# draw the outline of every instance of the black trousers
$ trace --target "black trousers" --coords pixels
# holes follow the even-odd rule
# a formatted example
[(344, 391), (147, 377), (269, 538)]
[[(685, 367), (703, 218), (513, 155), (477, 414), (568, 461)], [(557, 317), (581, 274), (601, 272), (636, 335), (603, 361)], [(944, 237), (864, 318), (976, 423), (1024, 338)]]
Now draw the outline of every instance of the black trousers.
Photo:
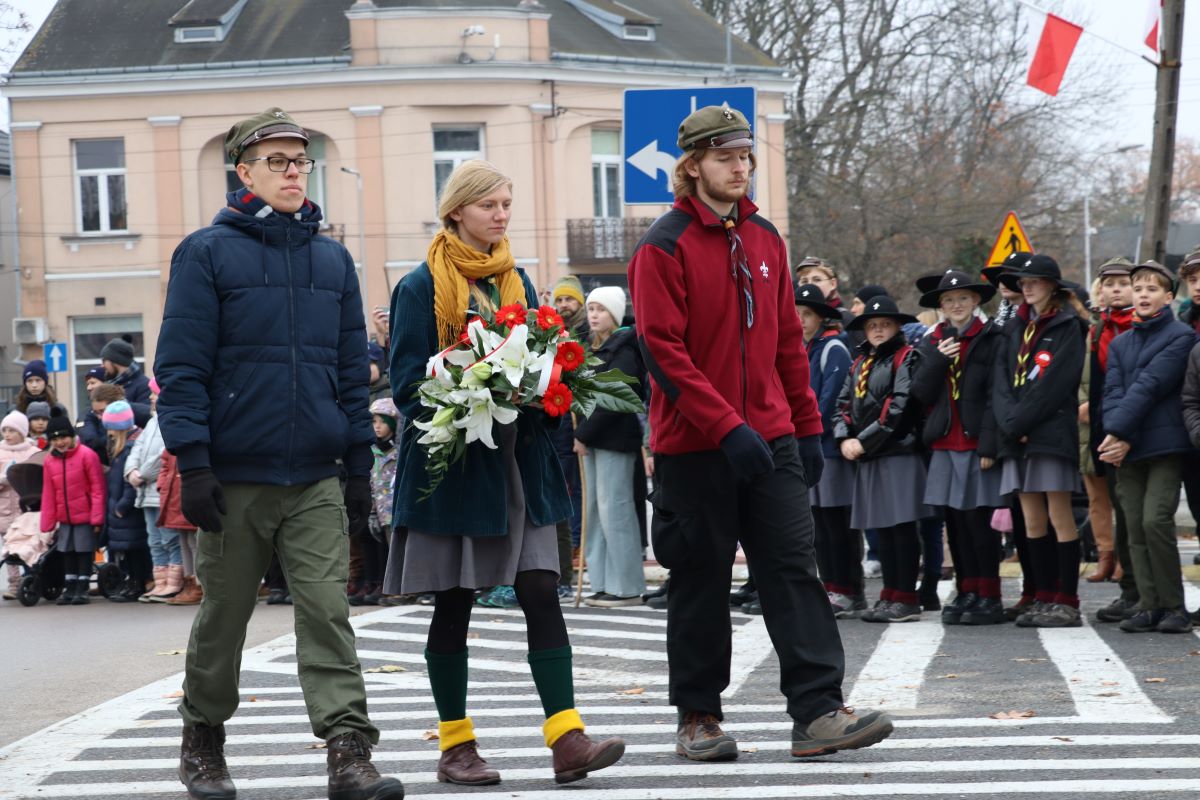
[(782, 691), (787, 699), (787, 712), (803, 724), (842, 706), (844, 656), (840, 636), (824, 587), (818, 578), (814, 550), (814, 528), (808, 493), (793, 436), (771, 441), (775, 471), (742, 485), (736, 481), (728, 462), (720, 450), (655, 456), (659, 486), (650, 498), (654, 508), (652, 531), (654, 551), (660, 563), (671, 570), (671, 589), (668, 595), (669, 702), (681, 710), (707, 712), (723, 719), (720, 694), (730, 684), (731, 626), (728, 593), (736, 546), (740, 540), (755, 578), (767, 628), (780, 662)]

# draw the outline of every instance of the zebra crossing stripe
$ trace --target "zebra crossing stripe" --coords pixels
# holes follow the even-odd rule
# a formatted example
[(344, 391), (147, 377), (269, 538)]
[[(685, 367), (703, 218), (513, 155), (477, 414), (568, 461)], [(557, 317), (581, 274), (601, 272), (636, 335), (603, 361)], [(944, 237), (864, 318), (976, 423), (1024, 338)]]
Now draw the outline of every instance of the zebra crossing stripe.
[[(642, 650), (623, 648), (572, 645), (572, 652), (577, 655), (586, 656), (597, 656), (627, 660), (666, 662), (667, 657), (664, 651), (646, 649)], [(379, 630), (371, 628), (359, 628), (356, 632), (357, 638), (404, 642), (422, 645), (426, 644), (427, 634), (421, 634)], [(525, 641), (476, 638), (468, 641), (469, 649), (505, 650), (525, 653), (528, 649)], [(645, 639), (662, 643), (662, 635), (640, 634)], [(630, 639), (634, 638), (617, 631), (604, 631), (616, 638)]]
[(944, 638), (945, 629), (940, 620), (924, 619), (917, 622), (887, 625), (873, 652), (855, 680), (847, 704), (853, 707), (864, 708), (917, 709), (920, 690), (925, 680), (925, 674)]

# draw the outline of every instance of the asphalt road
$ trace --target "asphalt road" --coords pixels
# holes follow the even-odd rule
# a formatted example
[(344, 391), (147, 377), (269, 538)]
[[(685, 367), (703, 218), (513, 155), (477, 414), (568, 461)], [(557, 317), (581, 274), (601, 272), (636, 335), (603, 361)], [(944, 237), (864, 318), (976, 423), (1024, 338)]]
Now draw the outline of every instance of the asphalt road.
[[(888, 626), (849, 621), (840, 623), (847, 663), (845, 690), (850, 705), (889, 708), (897, 721), (894, 737), (873, 748), (798, 762), (787, 754), (790, 721), (783, 711), (776, 663), (763, 620), (735, 613), (736, 645), (725, 727), (742, 743), (739, 761), (722, 765), (685, 762), (673, 754), (674, 712), (666, 703), (665, 614), (648, 609), (569, 609), (578, 702), (592, 735), (622, 735), (630, 746), (619, 764), (569, 788), (555, 788), (540, 735), (541, 711), (528, 674), (521, 612), (478, 609), (473, 621), (470, 713), (475, 721), (483, 753), (504, 775), (501, 786), (469, 789), (435, 782), (436, 743), (427, 736), (437, 726), (421, 657), (430, 608), (404, 607), (362, 614), (355, 619), (369, 689), (372, 716), (383, 732), (376, 762), (405, 781), (411, 798), (571, 798), (575, 800), (639, 800), (646, 798), (971, 796), (1000, 799), (1014, 796), (1200, 798), (1200, 724), (1196, 721), (1200, 636), (1128, 635), (1107, 624), (1047, 632), (1013, 627), (943, 628), (932, 614), (919, 623)], [(184, 645), (183, 609), (130, 609), (99, 605), (66, 622), (77, 609), (3, 609), (7, 644), (9, 616), (40, 620), (59, 646), (43, 646), (42, 656), (63, 661), (67, 643), (76, 663), (92, 662), (98, 681), (119, 679), (140, 688), (0, 752), (0, 798), (109, 797), (166, 800), (184, 796), (174, 774), (178, 751), (177, 675), (147, 683), (157, 662), (165, 673), (179, 668), (179, 657), (153, 654)], [(230, 763), (242, 800), (307, 800), (324, 797), (323, 755), (310, 731), (294, 671), (293, 641), (288, 635), (245, 652), (242, 708), (228, 726)], [(287, 609), (261, 608), (257, 620), (260, 642), (273, 624), (286, 629)], [(1083, 586), (1088, 615), (1117, 592), (1110, 584)], [(138, 674), (125, 676), (128, 642), (150, 630), (154, 641), (139, 646)], [(24, 685), (62, 684), (59, 668), (41, 671)], [(26, 712), (11, 691), (3, 713), (6, 722)], [(1189, 583), (1189, 607), (1200, 605), (1200, 588)], [(11, 654), (2, 666), (6, 688), (13, 672)], [(179, 618), (152, 624), (167, 612), (183, 612)]]

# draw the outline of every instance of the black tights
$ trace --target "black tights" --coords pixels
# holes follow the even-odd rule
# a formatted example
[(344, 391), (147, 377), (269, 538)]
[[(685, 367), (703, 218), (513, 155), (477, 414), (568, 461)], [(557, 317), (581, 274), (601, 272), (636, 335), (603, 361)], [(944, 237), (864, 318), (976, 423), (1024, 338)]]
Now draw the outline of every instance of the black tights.
[(74, 574), (81, 578), (90, 578), (94, 561), (94, 553), (90, 551), (84, 552), (74, 552), (64, 553), (64, 557), (63, 562), (65, 574)]
[[(569, 641), (557, 593), (557, 576), (548, 570), (531, 570), (517, 573), (514, 585), (515, 593), (526, 620), (528, 648), (530, 652), (566, 647)], [(461, 653), (466, 647), (468, 628), (474, 600), (474, 590), (457, 587), (436, 593), (434, 611), (428, 634), (427, 647), (431, 653), (450, 655)]]
[(920, 565), (920, 543), (916, 521), (879, 529), (879, 541), (884, 587), (907, 593), (915, 593)]
[(850, 529), (850, 506), (825, 507), (813, 506), (812, 510), (815, 524), (817, 560), (821, 579), (835, 591), (846, 593), (853, 597), (863, 594), (862, 547), (862, 535)]
[(945, 506), (948, 537), (953, 544), (952, 553), (955, 559), (957, 578), (999, 578), (1000, 546), (1000, 536), (991, 527), (992, 508), (979, 508), (968, 510), (960, 510)]

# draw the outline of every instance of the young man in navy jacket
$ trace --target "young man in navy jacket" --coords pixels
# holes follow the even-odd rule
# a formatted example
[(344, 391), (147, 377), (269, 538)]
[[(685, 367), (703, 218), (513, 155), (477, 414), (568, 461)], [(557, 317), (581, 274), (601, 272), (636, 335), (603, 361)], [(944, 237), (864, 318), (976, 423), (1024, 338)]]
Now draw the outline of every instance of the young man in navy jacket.
[(1191, 327), (1176, 320), (1170, 308), (1175, 288), (1174, 276), (1157, 262), (1149, 261), (1135, 267), (1131, 273), (1135, 315), (1132, 329), (1114, 338), (1109, 346), (1108, 369), (1104, 379), (1103, 423), (1107, 434), (1099, 446), (1100, 460), (1117, 467), (1116, 488), (1125, 515), (1134, 574), (1141, 599), (1140, 610), (1119, 626), (1126, 632), (1186, 633), (1193, 628), (1185, 608), (1174, 518), (1178, 506), (1184, 453), (1191, 449), (1182, 411), (1182, 389), (1189, 356), (1197, 337)]
[(831, 607), (817, 574), (808, 488), (820, 479), (822, 422), (809, 382), (808, 367), (783, 240), (747, 196), (755, 163), (750, 125), (739, 111), (712, 105), (695, 111), (680, 124), (678, 144), (684, 152), (674, 171), (675, 206), (648, 230), (629, 265), (629, 284), (640, 331), (639, 341), (652, 382), (650, 429), (659, 487), (654, 494), (653, 544), (658, 561), (673, 571), (668, 607), (669, 700), (678, 709), (677, 754), (696, 760), (732, 760), (738, 756), (737, 741), (723, 732), (720, 694), (730, 680), (731, 634), (727, 589), (737, 543), (740, 539), (756, 579), (766, 623), (779, 658), (789, 715), (793, 718), (792, 754), (806, 756), (871, 745), (891, 734), (892, 723), (881, 711), (858, 715), (843, 705), (844, 654)]
[[(318, 234), (321, 211), (306, 198), (307, 179), (315, 162), (305, 154), (309, 134), (280, 109), (274, 107), (229, 129), (224, 146), (245, 188), (232, 193), (212, 224), (188, 236), (174, 252), (154, 371), (162, 389), (157, 410), (166, 447), (179, 459), (182, 512), (199, 529), (196, 571), (205, 593), (189, 641), (181, 712), (184, 722), (180, 777), (193, 798), (232, 800), (236, 794), (223, 757), (224, 725), (239, 703), (238, 672), (247, 623), (273, 554), (278, 553), (295, 606), (299, 677), (314, 734), (327, 741), (328, 795), (332, 800), (397, 800), (405, 794), (399, 780), (379, 776), (369, 758), (379, 733), (368, 718), (364, 685), (347, 607), (348, 531), (364, 528), (369, 514), (373, 432), (368, 407), (369, 366), (363, 309), (352, 258), (338, 242)], [(348, 476), (344, 495), (338, 479), (343, 468)]]

